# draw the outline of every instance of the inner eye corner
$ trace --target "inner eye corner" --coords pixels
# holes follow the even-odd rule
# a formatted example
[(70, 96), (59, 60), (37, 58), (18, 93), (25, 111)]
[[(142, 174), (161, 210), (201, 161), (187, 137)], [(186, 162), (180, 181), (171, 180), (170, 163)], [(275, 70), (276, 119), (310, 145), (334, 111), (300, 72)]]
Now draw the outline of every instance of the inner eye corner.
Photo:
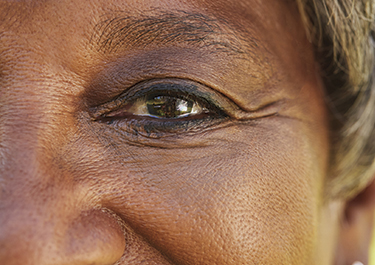
[(98, 106), (89, 108), (88, 112), (90, 117), (91, 121), (100, 121), (106, 118), (107, 118), (108, 114), (117, 110), (118, 109), (109, 109), (109, 107), (104, 104), (104, 106)]

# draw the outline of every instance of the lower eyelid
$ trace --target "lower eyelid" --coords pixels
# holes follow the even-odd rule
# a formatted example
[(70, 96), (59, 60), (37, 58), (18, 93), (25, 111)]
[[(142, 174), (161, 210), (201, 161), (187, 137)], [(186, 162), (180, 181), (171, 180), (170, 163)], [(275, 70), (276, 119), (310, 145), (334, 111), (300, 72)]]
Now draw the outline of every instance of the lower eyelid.
[(211, 117), (202, 118), (202, 117), (198, 119), (189, 119), (185, 120), (181, 119), (177, 119), (174, 121), (168, 120), (164, 121), (161, 119), (156, 119), (148, 118), (140, 121), (132, 120), (123, 125), (124, 126), (120, 125), (125, 121), (120, 120), (116, 122), (117, 126), (122, 129), (125, 127), (133, 131), (138, 135), (150, 138), (162, 138), (165, 136), (178, 134), (182, 133), (193, 132), (202, 132), (208, 128), (222, 123), (227, 118), (209, 118)]

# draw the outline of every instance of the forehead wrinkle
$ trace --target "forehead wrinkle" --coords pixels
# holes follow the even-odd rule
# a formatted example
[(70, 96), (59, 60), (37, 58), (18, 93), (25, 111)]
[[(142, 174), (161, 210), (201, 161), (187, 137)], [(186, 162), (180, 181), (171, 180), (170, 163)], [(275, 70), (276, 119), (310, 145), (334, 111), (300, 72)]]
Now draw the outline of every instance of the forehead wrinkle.
[[(199, 48), (210, 47), (215, 52), (220, 52), (232, 54), (236, 54), (249, 55), (249, 51), (253, 50), (257, 47), (257, 43), (255, 39), (250, 39), (242, 40), (239, 34), (232, 29), (228, 25), (224, 20), (218, 20), (197, 12), (175, 11), (172, 12), (160, 11), (155, 15), (146, 15), (130, 16), (123, 12), (116, 12), (112, 18), (102, 20), (95, 26), (95, 30), (90, 42), (97, 47), (98, 51), (105, 53), (111, 53), (119, 50), (126, 49), (145, 48), (152, 45), (161, 46), (176, 45), (176, 44), (192, 46)], [(250, 52), (253, 55), (257, 53)], [(243, 43), (246, 43), (245, 47)]]

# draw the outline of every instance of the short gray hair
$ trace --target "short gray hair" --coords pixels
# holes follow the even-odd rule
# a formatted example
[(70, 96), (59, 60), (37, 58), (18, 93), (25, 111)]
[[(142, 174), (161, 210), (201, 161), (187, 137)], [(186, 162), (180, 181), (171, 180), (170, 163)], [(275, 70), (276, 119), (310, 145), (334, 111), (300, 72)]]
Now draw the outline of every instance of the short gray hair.
[(331, 161), (326, 193), (331, 198), (352, 197), (365, 187), (374, 176), (375, 172), (375, 75), (374, 31), (375, 0), (297, 0), (303, 21), (306, 27), (308, 36), (315, 46), (317, 60), (321, 68), (321, 73), (325, 86), (328, 106), (331, 114)]

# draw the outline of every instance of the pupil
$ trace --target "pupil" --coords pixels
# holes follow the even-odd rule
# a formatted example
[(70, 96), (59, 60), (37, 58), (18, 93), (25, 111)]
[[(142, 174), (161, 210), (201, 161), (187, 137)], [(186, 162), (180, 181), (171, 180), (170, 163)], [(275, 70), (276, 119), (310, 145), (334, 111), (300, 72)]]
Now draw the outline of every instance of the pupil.
[(175, 97), (167, 96), (152, 96), (147, 99), (146, 103), (149, 114), (156, 117), (165, 118), (177, 118), (191, 113), (194, 102), (190, 100), (187, 100)]

